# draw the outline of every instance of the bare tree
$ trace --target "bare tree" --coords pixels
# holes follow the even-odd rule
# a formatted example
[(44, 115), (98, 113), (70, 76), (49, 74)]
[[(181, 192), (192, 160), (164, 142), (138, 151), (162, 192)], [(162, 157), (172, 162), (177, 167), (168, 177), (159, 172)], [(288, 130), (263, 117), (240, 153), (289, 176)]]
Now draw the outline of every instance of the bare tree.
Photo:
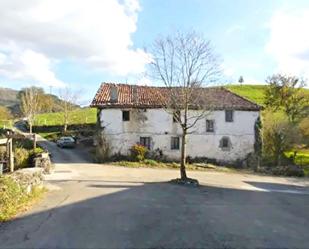
[(182, 130), (181, 153), (181, 160), (180, 173), (183, 180), (187, 179), (186, 170), (186, 154), (187, 135), (191, 133), (191, 129), (196, 125), (198, 121), (205, 118), (211, 110), (212, 106), (207, 105), (209, 96), (203, 87), (216, 81), (220, 73), (218, 58), (214, 53), (209, 41), (205, 40), (202, 36), (194, 32), (190, 32), (186, 34), (177, 33), (175, 36), (169, 36), (157, 39), (154, 43), (150, 52), (153, 57), (150, 65), (151, 71), (151, 76), (165, 85), (166, 89), (166, 93), (163, 97), (165, 102), (165, 110), (173, 115), (174, 119), (178, 122)]
[(63, 113), (63, 122), (64, 132), (67, 132), (68, 125), (70, 124), (71, 120), (71, 113), (77, 106), (76, 102), (77, 104), (78, 93), (73, 91), (71, 88), (67, 87), (65, 88), (60, 90), (59, 92), (59, 96), (61, 100), (60, 105), (61, 109)]
[(40, 111), (41, 105), (41, 92), (39, 88), (35, 87), (28, 87), (30, 88), (23, 89), (20, 96), (21, 100), (21, 110), (24, 115), (27, 119), (29, 126), (29, 131), (32, 135), (32, 129), (35, 118), (35, 115)]

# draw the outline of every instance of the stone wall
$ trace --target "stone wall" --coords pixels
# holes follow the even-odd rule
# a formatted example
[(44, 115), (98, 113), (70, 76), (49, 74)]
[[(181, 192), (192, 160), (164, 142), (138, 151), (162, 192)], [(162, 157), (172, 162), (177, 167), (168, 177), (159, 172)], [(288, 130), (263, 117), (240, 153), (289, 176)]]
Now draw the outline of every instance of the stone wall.
[(26, 169), (21, 169), (16, 171), (10, 175), (20, 186), (26, 189), (27, 193), (30, 193), (34, 187), (43, 185), (43, 169), (41, 168), (24, 168)]

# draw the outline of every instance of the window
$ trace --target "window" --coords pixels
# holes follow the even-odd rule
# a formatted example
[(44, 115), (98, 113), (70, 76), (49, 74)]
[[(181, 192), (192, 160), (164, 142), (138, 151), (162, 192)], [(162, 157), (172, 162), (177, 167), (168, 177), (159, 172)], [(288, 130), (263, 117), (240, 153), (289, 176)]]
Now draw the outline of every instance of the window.
[(140, 137), (140, 144), (144, 146), (149, 150), (150, 150), (151, 146), (151, 137)]
[(220, 146), (222, 150), (226, 151), (231, 149), (231, 142), (229, 138), (230, 137), (222, 137), (221, 141), (220, 139), (220, 144), (219, 148)]
[(180, 141), (179, 137), (171, 137), (171, 150), (179, 150), (180, 147), (179, 143), (179, 139)]
[(226, 110), (225, 113), (225, 121), (228, 122), (233, 122), (233, 110)]
[(179, 110), (175, 111), (174, 110), (173, 117), (173, 123), (179, 122), (178, 121), (180, 118), (180, 114), (181, 114)]
[(206, 132), (214, 132), (214, 120), (206, 120)]
[(130, 121), (130, 111), (122, 111), (122, 120), (125, 121)]

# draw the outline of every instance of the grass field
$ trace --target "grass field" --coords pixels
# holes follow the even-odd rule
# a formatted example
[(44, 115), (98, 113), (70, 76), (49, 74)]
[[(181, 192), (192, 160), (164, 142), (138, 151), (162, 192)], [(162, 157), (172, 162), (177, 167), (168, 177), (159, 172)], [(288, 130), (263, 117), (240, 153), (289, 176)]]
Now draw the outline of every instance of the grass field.
[[(258, 104), (263, 106), (264, 105), (265, 97), (265, 92), (268, 86), (266, 85), (226, 85), (228, 86), (224, 86), (229, 90)], [(305, 89), (302, 91), (305, 91), (306, 94), (309, 98), (309, 89)]]
[[(92, 124), (96, 123), (97, 116), (96, 112), (97, 113), (95, 108), (85, 108), (81, 109), (78, 109), (70, 113), (70, 124)], [(51, 126), (62, 125), (63, 123), (63, 113), (61, 112), (56, 112), (54, 113), (50, 113), (38, 114), (35, 119), (34, 125), (37, 126)]]
[(227, 85), (226, 88), (231, 91), (256, 103), (260, 105), (264, 105), (264, 101), (265, 97), (264, 96), (266, 88), (267, 90), (267, 85)]
[(0, 128), (6, 129), (7, 128), (12, 128), (13, 126), (14, 121), (12, 120), (0, 120)]

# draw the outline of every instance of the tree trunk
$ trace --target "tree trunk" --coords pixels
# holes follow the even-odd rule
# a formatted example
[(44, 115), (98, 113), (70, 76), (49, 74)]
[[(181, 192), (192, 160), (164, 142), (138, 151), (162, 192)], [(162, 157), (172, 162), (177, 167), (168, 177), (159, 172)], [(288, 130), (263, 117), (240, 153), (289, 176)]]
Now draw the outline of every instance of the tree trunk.
[(68, 132), (67, 131), (67, 128), (68, 126), (66, 122), (64, 125), (64, 133)]
[(29, 125), (29, 133), (32, 134), (32, 122), (30, 120)]
[(187, 179), (186, 170), (186, 147), (187, 131), (185, 130), (183, 130), (182, 138), (181, 155), (181, 162), (180, 169), (181, 179)]
[(279, 154), (277, 160), (277, 165), (280, 166), (281, 166), (282, 163), (281, 160), (282, 162), (281, 158), (281, 154)]

